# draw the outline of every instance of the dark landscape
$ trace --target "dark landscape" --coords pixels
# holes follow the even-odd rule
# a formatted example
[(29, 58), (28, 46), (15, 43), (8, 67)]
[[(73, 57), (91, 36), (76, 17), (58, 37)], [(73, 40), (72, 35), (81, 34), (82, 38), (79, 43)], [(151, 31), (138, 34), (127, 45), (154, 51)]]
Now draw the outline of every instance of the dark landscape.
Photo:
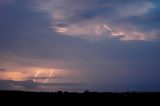
[(160, 99), (160, 93), (158, 92), (123, 92), (119, 93), (105, 92), (100, 93), (96, 92), (92, 92), (86, 91), (82, 93), (70, 92), (64, 92), (60, 91), (56, 92), (35, 92), (17, 91), (0, 91), (0, 98), (5, 101), (10, 101), (6, 103), (15, 103), (17, 104), (22, 102), (23, 103), (30, 103), (28, 104), (37, 103), (42, 103), (40, 104), (47, 103), (55, 104), (72, 103), (92, 103), (90, 104), (99, 103), (119, 103), (123, 102), (125, 103), (129, 102), (134, 103), (142, 102), (146, 103), (150, 102), (151, 103), (158, 103), (158, 102)]

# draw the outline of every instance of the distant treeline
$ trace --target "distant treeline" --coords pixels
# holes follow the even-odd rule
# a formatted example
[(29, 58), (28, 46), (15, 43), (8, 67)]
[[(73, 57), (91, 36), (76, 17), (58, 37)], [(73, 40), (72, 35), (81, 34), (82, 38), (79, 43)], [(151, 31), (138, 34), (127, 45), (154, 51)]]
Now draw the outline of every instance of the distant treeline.
[(123, 102), (130, 101), (134, 102), (137, 101), (142, 101), (147, 102), (153, 100), (154, 100), (154, 104), (157, 100), (158, 103), (160, 100), (160, 92), (123, 92), (119, 93), (111, 92), (90, 92), (87, 90), (82, 93), (72, 92), (64, 92), (60, 91), (54, 92), (37, 92), (19, 91), (0, 91), (0, 97), (2, 101), (4, 100), (11, 101), (17, 103), (17, 101), (20, 101), (24, 103), (61, 103), (104, 103), (112, 101), (112, 103), (114, 103), (113, 101), (125, 101)]

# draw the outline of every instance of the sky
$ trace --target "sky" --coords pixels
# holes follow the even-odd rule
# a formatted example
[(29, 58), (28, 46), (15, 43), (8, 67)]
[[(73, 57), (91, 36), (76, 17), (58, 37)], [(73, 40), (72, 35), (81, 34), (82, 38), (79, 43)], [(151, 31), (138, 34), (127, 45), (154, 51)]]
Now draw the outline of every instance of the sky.
[(160, 19), (160, 0), (0, 0), (0, 90), (16, 90), (39, 91), (69, 91), (82, 92), (86, 90), (104, 92), (148, 91), (160, 91)]

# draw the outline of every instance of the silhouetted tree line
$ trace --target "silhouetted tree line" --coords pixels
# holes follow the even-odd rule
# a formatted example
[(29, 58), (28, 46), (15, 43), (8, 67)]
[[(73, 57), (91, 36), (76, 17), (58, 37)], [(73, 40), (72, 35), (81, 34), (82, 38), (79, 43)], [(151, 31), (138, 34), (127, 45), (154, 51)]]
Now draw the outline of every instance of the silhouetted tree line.
[(83, 103), (101, 103), (108, 102), (112, 100), (116, 101), (118, 100), (123, 101), (132, 100), (133, 102), (137, 101), (141, 101), (144, 99), (145, 101), (152, 100), (156, 101), (154, 100), (160, 101), (160, 92), (122, 92), (118, 93), (112, 92), (91, 92), (88, 90), (87, 90), (82, 93), (62, 91), (52, 92), (37, 92), (19, 91), (0, 91), (0, 98), (2, 98), (1, 101), (5, 100), (15, 102), (14, 98), (15, 100), (31, 103), (40, 103), (44, 102), (51, 103), (76, 103), (74, 102)]

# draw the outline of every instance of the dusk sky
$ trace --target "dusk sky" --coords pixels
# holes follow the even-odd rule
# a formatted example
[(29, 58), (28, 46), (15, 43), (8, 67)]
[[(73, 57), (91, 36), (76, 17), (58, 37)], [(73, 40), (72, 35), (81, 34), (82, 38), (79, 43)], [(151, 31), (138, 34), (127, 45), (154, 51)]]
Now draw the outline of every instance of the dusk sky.
[(16, 90), (39, 91), (71, 91), (82, 92), (86, 90), (102, 92), (141, 91), (160, 91), (160, 0), (0, 0), (0, 90)]

